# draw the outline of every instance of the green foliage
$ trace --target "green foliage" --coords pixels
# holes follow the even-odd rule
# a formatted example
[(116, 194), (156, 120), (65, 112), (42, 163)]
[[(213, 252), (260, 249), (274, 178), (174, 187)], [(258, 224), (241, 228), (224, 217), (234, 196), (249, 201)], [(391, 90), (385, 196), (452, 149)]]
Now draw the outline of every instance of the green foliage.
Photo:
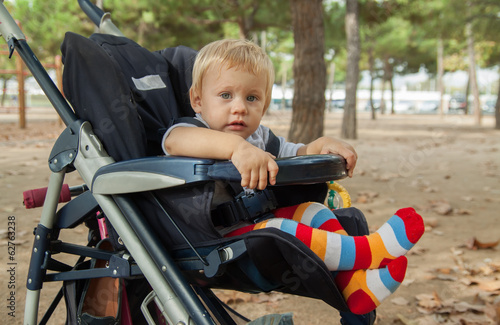
[(47, 1), (25, 0), (18, 0), (5, 3), (14, 18), (20, 22), (22, 30), (36, 55), (42, 60), (48, 59), (53, 60), (54, 55), (60, 54), (60, 45), (64, 37), (66, 31), (72, 31), (83, 34), (88, 34), (92, 27), (85, 15), (79, 8), (77, 1)]
[[(395, 72), (402, 74), (413, 72), (423, 67), (430, 73), (436, 73), (436, 45), (439, 38), (443, 39), (445, 47), (445, 70), (467, 69), (464, 27), (468, 21), (472, 22), (478, 63), (481, 67), (493, 67), (500, 63), (500, 17), (500, 2), (488, 0), (359, 0), (360, 29), (362, 46), (362, 69), (368, 69), (368, 50), (373, 51), (376, 69), (381, 69), (383, 61), (389, 59)], [(265, 32), (266, 50), (276, 66), (276, 80), (280, 82), (285, 68), (288, 79), (292, 79), (293, 32), (291, 28), (289, 1), (285, 0), (191, 0), (187, 1), (169, 0), (103, 0), (104, 11), (111, 12), (113, 21), (125, 35), (152, 51), (169, 46), (185, 45), (198, 49), (210, 41), (222, 38), (237, 38), (243, 35), (260, 43), (264, 42), (261, 32)], [(31, 46), (40, 59), (52, 61), (54, 55), (60, 54), (59, 47), (67, 30), (87, 36), (94, 32), (94, 26), (81, 10), (76, 0), (5, 0), (5, 4), (15, 19), (19, 20)], [(346, 47), (344, 19), (345, 1), (324, 0), (325, 45), (327, 66), (335, 62), (335, 82), (344, 81), (346, 66)], [(12, 62), (0, 57), (1, 66), (6, 69)]]

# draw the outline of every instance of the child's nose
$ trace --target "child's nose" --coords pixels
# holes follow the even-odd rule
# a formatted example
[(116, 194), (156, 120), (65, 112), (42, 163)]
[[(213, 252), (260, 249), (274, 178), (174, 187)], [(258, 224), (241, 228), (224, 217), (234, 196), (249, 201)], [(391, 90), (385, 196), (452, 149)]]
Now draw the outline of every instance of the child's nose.
[(233, 103), (232, 110), (233, 114), (246, 114), (247, 110), (246, 103), (244, 100), (237, 98), (233, 101)]

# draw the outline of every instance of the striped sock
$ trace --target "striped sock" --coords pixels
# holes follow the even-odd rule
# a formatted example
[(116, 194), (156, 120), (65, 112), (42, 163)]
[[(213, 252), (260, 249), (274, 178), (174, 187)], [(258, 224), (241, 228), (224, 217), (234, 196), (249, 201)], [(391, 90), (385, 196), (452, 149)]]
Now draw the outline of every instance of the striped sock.
[(407, 269), (407, 260), (404, 255), (390, 262), (386, 267), (380, 269), (372, 270), (340, 271), (335, 276), (335, 281), (345, 300), (352, 313), (357, 314), (365, 314), (373, 310), (380, 305), (382, 301), (392, 294), (399, 287), (403, 280)]
[(276, 218), (291, 219), (313, 228), (319, 229), (343, 235), (348, 235), (336, 217), (334, 213), (323, 204), (315, 202), (309, 202), (289, 207), (279, 208), (273, 211)]
[(367, 236), (345, 236), (307, 226), (294, 220), (274, 218), (238, 229), (226, 235), (229, 237), (239, 235), (249, 231), (269, 227), (277, 228), (298, 238), (323, 260), (330, 271), (345, 270), (377, 269), (386, 265), (391, 261), (407, 253), (425, 232), (422, 217), (417, 214), (413, 208), (406, 208), (397, 211), (377, 232)]

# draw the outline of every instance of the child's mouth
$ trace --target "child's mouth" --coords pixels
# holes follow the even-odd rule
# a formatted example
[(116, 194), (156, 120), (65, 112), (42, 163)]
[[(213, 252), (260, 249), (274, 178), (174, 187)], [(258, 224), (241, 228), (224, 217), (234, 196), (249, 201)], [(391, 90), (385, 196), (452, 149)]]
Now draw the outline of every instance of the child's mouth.
[(246, 126), (246, 124), (242, 121), (232, 121), (228, 126), (230, 130), (234, 130), (235, 131), (244, 129)]

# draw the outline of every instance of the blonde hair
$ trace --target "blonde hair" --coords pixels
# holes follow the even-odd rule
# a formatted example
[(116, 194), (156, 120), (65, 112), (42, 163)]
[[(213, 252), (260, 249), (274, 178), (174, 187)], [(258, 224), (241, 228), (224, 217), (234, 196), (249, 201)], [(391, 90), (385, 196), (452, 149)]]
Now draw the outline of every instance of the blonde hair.
[(191, 91), (195, 90), (200, 94), (202, 90), (202, 81), (209, 68), (214, 66), (218, 66), (219, 72), (223, 67), (229, 69), (235, 67), (256, 75), (263, 73), (266, 79), (266, 92), (265, 109), (267, 109), (271, 101), (272, 89), (274, 81), (274, 67), (269, 57), (259, 46), (252, 42), (247, 40), (227, 39), (212, 42), (203, 47), (197, 55), (193, 68)]

